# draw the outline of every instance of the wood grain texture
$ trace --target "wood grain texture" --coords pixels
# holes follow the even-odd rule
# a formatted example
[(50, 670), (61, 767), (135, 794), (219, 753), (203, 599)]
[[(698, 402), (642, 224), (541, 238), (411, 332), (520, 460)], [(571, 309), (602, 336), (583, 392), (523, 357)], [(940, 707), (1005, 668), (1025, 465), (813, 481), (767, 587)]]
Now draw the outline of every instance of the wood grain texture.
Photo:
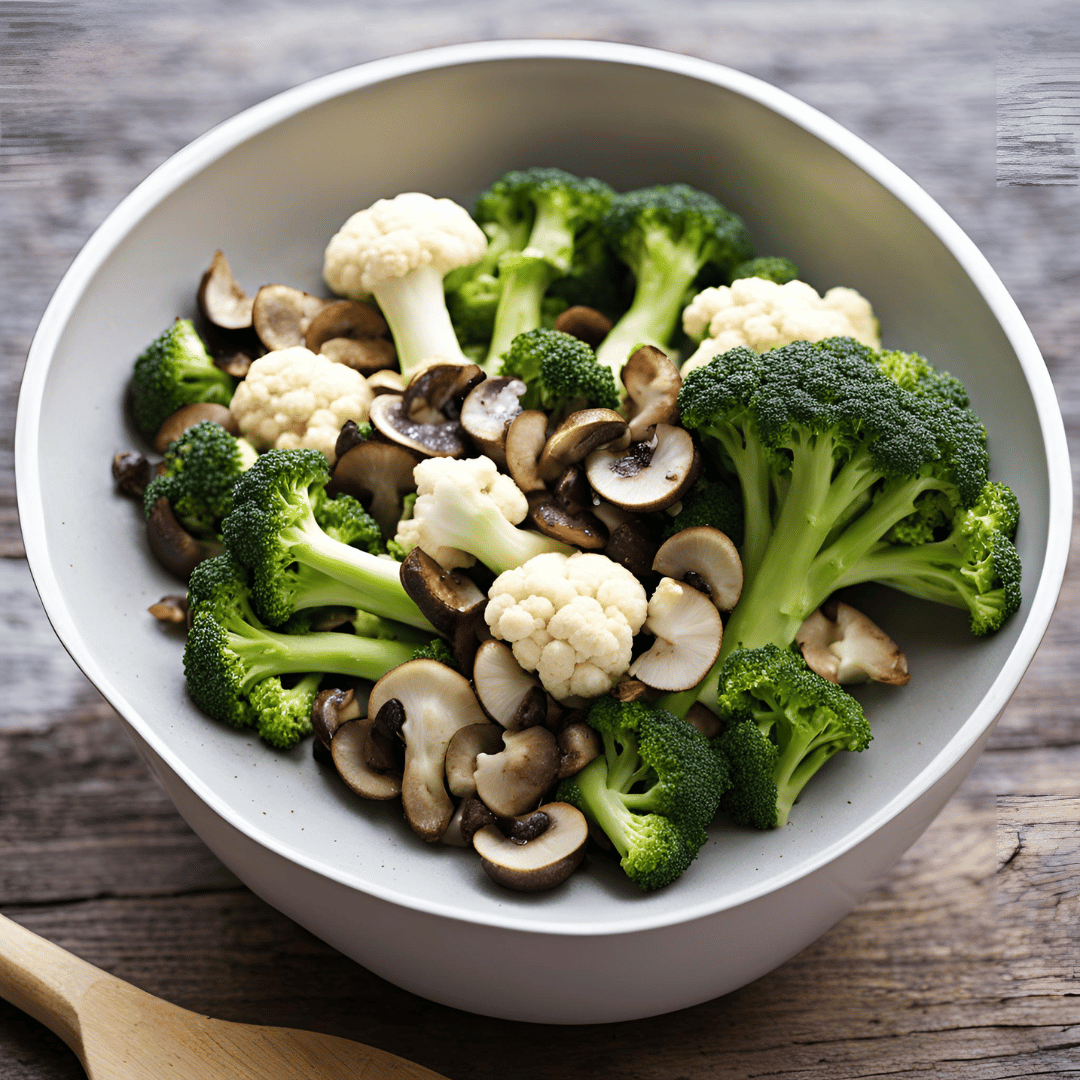
[[(948, 1080), (1080, 1075), (1080, 1002), (1074, 982), (1076, 949), (1037, 883), (1056, 873), (1076, 879), (1039, 824), (1075, 820), (1080, 771), (1078, 642), (1080, 585), (1074, 558), (1050, 632), (969, 781), (881, 887), (831, 932), (776, 972), (723, 999), (643, 1024), (552, 1030), (468, 1016), (400, 992), (333, 952), (240, 887), (184, 825), (133, 753), (116, 718), (57, 644), (34, 595), (18, 534), (11, 467), (14, 408), (21, 368), (34, 328), (65, 268), (108, 211), (162, 160), (213, 124), (276, 91), (353, 63), (416, 48), (480, 38), (544, 36), (596, 38), (656, 46), (730, 64), (791, 91), (863, 136), (926, 187), (984, 250), (1027, 316), (1056, 382), (1072, 446), (1080, 435), (1080, 188), (996, 186), (994, 55), (1006, 5), (975, 0), (794, 0), (652, 3), (645, 0), (510, 0), (497, 6), (416, 0), (382, 8), (370, 1), (190, 0), (181, 7), (130, 0), (11, 0), (0, 5), (0, 427), (0, 646), (0, 678), (8, 692), (0, 716), (0, 907), (16, 920), (114, 974), (186, 1008), (227, 1019), (310, 1028), (368, 1042), (458, 1080), (615, 1076), (638, 1080), (773, 1077), (843, 1080), (924, 1073)], [(0, 1075), (6, 1080), (64, 1080), (84, 1075), (74, 1056), (45, 1029), (0, 1001)], [(1024, 833), (1028, 847), (999, 874), (996, 839), (999, 822)], [(1059, 29), (1071, 5), (1050, 4), (1045, 30)], [(1061, 799), (1073, 799), (1066, 814), (1044, 812)]]

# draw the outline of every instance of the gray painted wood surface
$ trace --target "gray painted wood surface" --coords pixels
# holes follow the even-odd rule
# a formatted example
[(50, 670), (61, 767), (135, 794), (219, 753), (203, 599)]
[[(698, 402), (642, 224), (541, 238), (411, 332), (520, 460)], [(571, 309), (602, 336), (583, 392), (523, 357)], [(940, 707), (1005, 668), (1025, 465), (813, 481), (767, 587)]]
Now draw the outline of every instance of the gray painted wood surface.
[[(812, 1078), (896, 1077), (922, 1071), (945, 1079), (1080, 1075), (1080, 1019), (1075, 946), (1054, 912), (1056, 891), (1024, 886), (1054, 871), (1075, 882), (1075, 852), (1066, 835), (1048, 840), (1039, 822), (1075, 820), (1080, 771), (1077, 576), (1072, 568), (1050, 632), (968, 783), (882, 886), (824, 938), (773, 974), (723, 999), (647, 1023), (556, 1031), (465, 1016), (398, 991), (327, 949), (243, 889), (186, 828), (129, 747), (119, 721), (67, 658), (40, 611), (22, 552), (14, 504), (11, 437), (21, 368), (35, 326), (64, 269), (109, 210), (161, 161), (208, 127), (276, 91), (350, 64), (419, 47), (483, 38), (555, 36), (617, 40), (672, 49), (736, 66), (793, 92), (862, 135), (923, 184), (978, 242), (1016, 296), (1048, 361), (1075, 446), (1080, 418), (1080, 188), (1064, 185), (998, 186), (996, 58), (1023, 24), (1067, 39), (1077, 23), (1075, 2), (1006, 8), (995, 3), (853, 0), (705, 3), (538, 0), (487, 5), (411, 0), (390, 7), (340, 0), (157, 3), (9, 0), (0, 4), (0, 581), (0, 900), (4, 912), (123, 978), (187, 1007), (229, 1019), (310, 1027), (353, 1037), (414, 1059), (451, 1077)], [(46, 1031), (0, 1001), (0, 1075), (6, 1080), (61, 1080), (82, 1075), (73, 1056)], [(997, 858), (996, 829), (1030, 831), (1025, 860)]]

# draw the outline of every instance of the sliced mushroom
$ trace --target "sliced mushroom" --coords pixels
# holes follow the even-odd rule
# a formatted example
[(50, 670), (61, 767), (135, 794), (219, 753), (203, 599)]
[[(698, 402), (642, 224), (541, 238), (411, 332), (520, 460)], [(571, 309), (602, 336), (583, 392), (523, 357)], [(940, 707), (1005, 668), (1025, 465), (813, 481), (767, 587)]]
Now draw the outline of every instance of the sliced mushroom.
[(659, 423), (651, 439), (633, 444), (626, 452), (618, 452), (602, 449), (591, 452), (586, 461), (587, 478), (597, 495), (618, 506), (639, 512), (662, 510), (678, 501), (694, 482), (700, 470), (700, 462), (691, 437), (684, 428)]
[[(245, 379), (253, 361), (253, 356), (242, 350), (234, 349), (222, 355), (214, 357), (214, 364), (236, 379)], [(252, 350), (257, 353), (262, 352), (261, 348)]]
[(209, 267), (201, 278), (197, 293), (197, 299), (200, 310), (209, 322), (218, 327), (228, 330), (241, 330), (252, 326), (253, 298), (247, 295), (235, 279), (230, 266), (222, 251), (217, 250)]
[(583, 813), (567, 803), (548, 803), (539, 809), (547, 816), (547, 826), (541, 834), (522, 844), (508, 837), (495, 825), (488, 825), (476, 832), (472, 843), (480, 856), (483, 868), (490, 878), (500, 885), (523, 892), (538, 892), (553, 888), (567, 879), (583, 860), (588, 836), (588, 825)]
[(486, 379), (486, 375), (478, 365), (449, 362), (436, 362), (426, 366), (414, 374), (406, 386), (403, 396), (403, 413), (411, 420), (432, 423), (459, 418), (460, 404), (474, 387)]
[(337, 728), (330, 746), (334, 764), (340, 776), (351, 789), (366, 799), (377, 801), (387, 801), (395, 798), (402, 793), (402, 775), (390, 772), (379, 772), (369, 767), (367, 744), (371, 737), (374, 720), (370, 718), (346, 721)]
[(592, 512), (592, 492), (580, 465), (571, 465), (561, 476), (550, 494), (546, 492), (534, 493), (529, 499), (529, 518), (540, 532), (584, 550), (600, 551), (608, 542), (608, 530)]
[(639, 348), (630, 356), (621, 373), (621, 378), (628, 395), (627, 418), (630, 424), (631, 442), (637, 442), (647, 438), (650, 429), (659, 423), (676, 424), (678, 416), (677, 399), (682, 383), (679, 371), (665, 353), (655, 347), (646, 345)]
[(316, 738), (329, 748), (335, 733), (343, 723), (361, 718), (362, 714), (360, 706), (353, 689), (330, 688), (320, 692), (313, 703), (311, 719), (313, 731)]
[(640, 680), (634, 679), (626, 679), (612, 688), (611, 695), (621, 702), (628, 703), (643, 700), (648, 701), (654, 699), (656, 695), (652, 689)]
[(376, 683), (369, 701), (369, 715), (377, 715), (381, 707), (392, 698), (400, 701), (406, 717), (401, 730), (405, 745), (405, 764), (402, 785), (402, 799), (405, 816), (413, 830), (425, 840), (436, 841), (449, 824), (455, 809), (444, 782), (446, 749), (455, 731), (470, 725), (487, 722), (467, 679), (447, 666), (431, 659), (411, 660), (395, 668)]
[(480, 753), (496, 754), (502, 749), (502, 728), (495, 724), (485, 722), (459, 729), (452, 737), (447, 747), (445, 762), (447, 785), (451, 793), (461, 799), (477, 794), (474, 776), (477, 757)]
[(697, 526), (683, 530), (668, 539), (659, 549), (652, 564), (653, 571), (684, 582), (705, 592), (720, 611), (732, 611), (739, 599), (743, 584), (743, 568), (737, 549), (725, 533), (711, 526)]
[(496, 817), (475, 795), (461, 800), (446, 830), (440, 838), (440, 843), (466, 848), (472, 848), (474, 835), (480, 829), (488, 825), (495, 825), (497, 821)]
[(657, 638), (651, 648), (636, 659), (629, 669), (630, 675), (656, 689), (670, 692), (686, 690), (701, 682), (719, 655), (723, 627), (717, 609), (703, 593), (671, 578), (663, 578), (650, 599), (644, 629)]
[(629, 438), (629, 428), (624, 418), (611, 409), (593, 408), (572, 413), (555, 430), (545, 444), (538, 463), (539, 476), (546, 482), (553, 482), (571, 465), (584, 460), (600, 447), (626, 445)]
[(359, 301), (342, 300), (327, 304), (311, 318), (304, 336), (304, 344), (310, 351), (328, 356), (332, 360), (353, 368), (365, 375), (394, 366), (396, 359), (396, 352), (392, 342), (387, 339), (388, 326), (376, 307)]
[(829, 601), (805, 620), (795, 637), (808, 667), (824, 678), (834, 683), (849, 684), (871, 680), (890, 685), (906, 685), (910, 680), (906, 656), (896, 643), (868, 617), (849, 605), (839, 601)]
[(507, 468), (512, 478), (521, 490), (527, 494), (545, 490), (546, 486), (538, 471), (538, 463), (547, 439), (547, 415), (541, 410), (528, 410), (518, 414), (512, 421), (507, 429), (505, 447)]
[(554, 329), (571, 335), (585, 342), (595, 349), (609, 333), (613, 325), (613, 321), (596, 309), (582, 305), (574, 305), (562, 312), (555, 320)]
[(603, 552), (607, 557), (625, 567), (640, 580), (646, 580), (650, 575), (657, 550), (657, 543), (649, 527), (639, 519), (634, 518), (621, 525), (612, 532)]
[(502, 469), (507, 465), (505, 448), (508, 427), (515, 417), (522, 412), (520, 398), (527, 390), (526, 384), (519, 379), (507, 377), (488, 378), (474, 387), (465, 399), (461, 409), (460, 422), (477, 446)]
[(575, 722), (564, 727), (557, 737), (557, 743), (561, 757), (557, 775), (558, 779), (564, 779), (579, 772), (602, 753), (602, 743), (596, 731), (585, 722)]
[(477, 759), (474, 777), (478, 797), (497, 815), (507, 817), (519, 815), (535, 808), (556, 778), (560, 762), (560, 755), (554, 735), (545, 726), (533, 726), (517, 732), (506, 731), (503, 735), (503, 749), (497, 754), (480, 754)]
[(148, 612), (154, 616), (158, 621), (175, 625), (186, 624), (189, 617), (189, 606), (186, 596), (176, 595), (167, 595), (148, 608)]
[(238, 424), (227, 407), (219, 404), (209, 403), (191, 403), (178, 409), (163, 422), (154, 439), (154, 449), (163, 454), (170, 444), (180, 437), (190, 428), (203, 421), (211, 421), (218, 424), (235, 436), (239, 435)]
[(332, 495), (344, 493), (356, 498), (378, 523), (385, 538), (394, 537), (402, 513), (404, 497), (415, 490), (413, 471), (419, 459), (414, 452), (401, 445), (373, 440), (367, 440), (356, 443), (338, 456), (327, 491)]
[(267, 349), (276, 350), (304, 345), (306, 333), (312, 319), (331, 302), (289, 286), (278, 284), (262, 286), (255, 296), (252, 311), (252, 322), (259, 339)]
[(124, 496), (141, 501), (146, 487), (154, 477), (154, 465), (140, 453), (131, 451), (121, 451), (114, 455), (112, 463), (112, 475), (117, 491)]
[(385, 393), (375, 397), (370, 405), (369, 419), (373, 426), (390, 441), (414, 450), (424, 456), (441, 457), (463, 457), (467, 449), (463, 428), (458, 420), (445, 419), (435, 422), (423, 422), (410, 419), (404, 412), (404, 395)]
[[(477, 650), (473, 666), (473, 684), (481, 705), (491, 718), (504, 728), (515, 730), (515, 719), (520, 725), (522, 708), (532, 692), (539, 690), (543, 693), (539, 680), (521, 668), (509, 647), (501, 641), (489, 640), (482, 643)], [(544, 721), (547, 712), (546, 695), (538, 723)]]
[(405, 387), (404, 380), (399, 372), (391, 369), (384, 369), (373, 373), (367, 376), (367, 383), (375, 396), (386, 393), (403, 394)]
[(147, 519), (147, 536), (150, 550), (161, 566), (178, 578), (186, 582), (195, 566), (217, 553), (214, 549), (191, 536), (178, 522), (166, 498), (162, 497), (155, 502)]
[(720, 719), (709, 709), (699, 702), (694, 702), (686, 714), (686, 720), (692, 724), (701, 734), (710, 739), (717, 737), (722, 731), (724, 726)]
[(384, 338), (372, 338), (352, 339), (339, 337), (330, 339), (324, 342), (319, 350), (320, 354), (335, 362), (356, 370), (362, 375), (367, 376), (380, 370), (389, 369), (397, 362), (396, 352), (392, 342)]

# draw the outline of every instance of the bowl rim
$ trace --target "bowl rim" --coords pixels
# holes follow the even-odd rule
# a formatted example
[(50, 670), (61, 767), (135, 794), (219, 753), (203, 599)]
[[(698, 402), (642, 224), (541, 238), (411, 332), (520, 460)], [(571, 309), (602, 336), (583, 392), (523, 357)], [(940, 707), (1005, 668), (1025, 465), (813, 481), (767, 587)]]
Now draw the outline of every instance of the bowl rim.
[[(609, 935), (652, 930), (696, 920), (748, 903), (813, 874), (868, 839), (942, 779), (989, 729), (1019, 683), (1047, 628), (1063, 581), (1072, 525), (1072, 483), (1064, 425), (1050, 377), (1032, 333), (989, 262), (954, 221), (914, 180), (856, 135), (815, 108), (754, 76), (705, 60), (638, 46), (598, 41), (533, 39), (478, 42), (433, 48), (368, 62), (311, 80), (254, 105), (200, 135), (160, 165), (121, 202), (90, 237), (61, 280), (44, 313), (29, 350), (18, 403), (15, 438), (15, 466), (18, 507), (28, 564), (49, 621), (74, 661), (125, 720), (193, 793), (221, 818), (263, 847), (338, 883), (412, 910), (465, 922), (532, 933), (566, 936)], [(95, 661), (68, 608), (49, 558), (42, 494), (38, 486), (40, 417), (47, 378), (58, 342), (94, 274), (143, 217), (184, 182), (245, 141), (310, 108), (368, 86), (436, 69), (514, 59), (567, 59), (646, 68), (693, 78), (731, 91), (760, 104), (795, 123), (852, 161), (918, 216), (950, 252), (974, 284), (1002, 328), (1019, 361), (1036, 407), (1046, 455), (1049, 493), (1048, 533), (1043, 569), (1020, 635), (986, 694), (938, 755), (885, 805), (842, 838), (788, 872), (769, 875), (765, 882), (672, 912), (623, 917), (611, 922), (520, 921), (514, 914), (480, 913), (462, 904), (423, 900), (330, 866), (242, 818), (166, 746)]]

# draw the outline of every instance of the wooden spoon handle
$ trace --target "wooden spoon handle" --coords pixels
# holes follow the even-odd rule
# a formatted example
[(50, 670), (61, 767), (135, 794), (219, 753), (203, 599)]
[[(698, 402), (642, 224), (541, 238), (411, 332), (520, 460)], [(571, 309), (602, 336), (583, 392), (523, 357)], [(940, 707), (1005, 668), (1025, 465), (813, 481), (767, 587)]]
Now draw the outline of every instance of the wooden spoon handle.
[(101, 980), (112, 980), (110, 976), (0, 914), (0, 995), (53, 1031), (81, 1057), (82, 1039), (78, 1013), (79, 1000), (90, 986)]

